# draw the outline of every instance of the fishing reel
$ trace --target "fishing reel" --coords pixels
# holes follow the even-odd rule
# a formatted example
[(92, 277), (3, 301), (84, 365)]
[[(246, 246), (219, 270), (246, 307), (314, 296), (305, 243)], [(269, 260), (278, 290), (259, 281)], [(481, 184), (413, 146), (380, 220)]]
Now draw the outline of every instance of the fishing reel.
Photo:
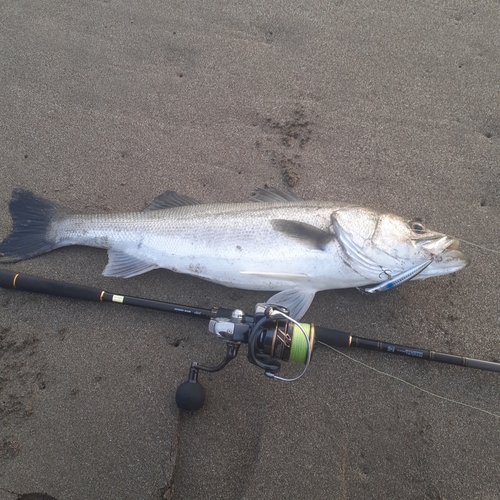
[[(217, 366), (204, 366), (192, 361), (189, 373), (188, 380), (180, 385), (176, 393), (176, 403), (181, 410), (191, 413), (201, 409), (204, 403), (205, 395), (203, 387), (198, 381), (199, 371), (214, 372), (220, 371), (232, 360), (236, 357), (242, 344), (248, 344), (248, 361), (262, 369), (267, 377), (285, 381), (295, 381), (305, 373), (310, 363), (314, 339), (314, 325), (299, 323), (289, 316), (289, 311), (282, 306), (263, 303), (258, 303), (255, 308), (254, 317), (246, 316), (242, 310), (236, 308), (231, 314), (231, 318), (217, 317), (210, 320), (209, 331), (226, 342), (226, 356)], [(281, 360), (286, 362), (291, 360), (299, 362), (305, 365), (301, 373), (293, 378), (285, 378), (277, 375), (281, 367)]]

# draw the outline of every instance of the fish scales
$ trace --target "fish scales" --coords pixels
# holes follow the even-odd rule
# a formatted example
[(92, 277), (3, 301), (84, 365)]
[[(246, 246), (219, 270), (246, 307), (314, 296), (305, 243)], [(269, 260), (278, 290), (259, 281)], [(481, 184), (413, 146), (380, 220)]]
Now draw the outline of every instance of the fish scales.
[[(64, 246), (77, 244), (105, 248), (118, 248), (142, 260), (180, 272), (200, 276), (225, 285), (258, 290), (277, 290), (290, 284), (290, 280), (263, 278), (262, 273), (308, 274), (308, 281), (318, 281), (325, 276), (331, 279), (339, 267), (325, 251), (307, 247), (302, 243), (274, 229), (270, 220), (294, 220), (315, 226), (327, 232), (333, 206), (326, 204), (322, 207), (310, 202), (299, 202), (292, 205), (276, 203), (261, 208), (256, 203), (238, 204), (218, 204), (173, 208), (151, 212), (110, 215), (71, 216), (54, 224), (53, 232), (59, 245)], [(330, 263), (331, 272), (325, 271), (320, 264), (323, 259)], [(313, 272), (321, 267), (320, 276)], [(252, 270), (260, 275), (254, 276)]]

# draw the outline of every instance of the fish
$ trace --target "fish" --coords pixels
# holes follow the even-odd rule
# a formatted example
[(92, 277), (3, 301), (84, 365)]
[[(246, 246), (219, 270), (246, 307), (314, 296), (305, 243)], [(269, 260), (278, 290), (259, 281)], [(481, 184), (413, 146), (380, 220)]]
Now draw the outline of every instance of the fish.
[(108, 263), (103, 272), (104, 276), (128, 278), (160, 268), (194, 276), (233, 288), (275, 292), (266, 302), (287, 308), (294, 319), (299, 320), (305, 313), (319, 290), (372, 287), (372, 291), (384, 290), (409, 279), (425, 279), (459, 271), (469, 265), (469, 259), (458, 250), (458, 239), (427, 229), (420, 219), (407, 219), (354, 204), (336, 204), (326, 201), (307, 201), (292, 193), (273, 188), (260, 188), (244, 203), (202, 203), (174, 191), (167, 191), (154, 199), (147, 208), (139, 212), (108, 214), (74, 214), (56, 203), (21, 189), (14, 190), (9, 206), (12, 219), (12, 231), (0, 244), (0, 262), (13, 262), (34, 257), (64, 246), (81, 245), (107, 249)]

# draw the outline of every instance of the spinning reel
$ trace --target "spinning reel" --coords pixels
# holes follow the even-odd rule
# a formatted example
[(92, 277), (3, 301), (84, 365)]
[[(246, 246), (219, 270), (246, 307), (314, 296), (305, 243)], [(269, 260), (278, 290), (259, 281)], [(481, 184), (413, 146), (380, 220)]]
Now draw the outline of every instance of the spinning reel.
[[(176, 402), (178, 407), (185, 412), (195, 412), (203, 406), (205, 397), (203, 386), (198, 382), (199, 371), (214, 372), (220, 371), (232, 360), (237, 356), (241, 344), (248, 344), (248, 360), (253, 364), (263, 369), (266, 376), (284, 381), (295, 381), (305, 373), (310, 363), (314, 339), (314, 324), (300, 324), (288, 315), (289, 311), (285, 308), (277, 305), (260, 303), (256, 305), (253, 318), (247, 316), (239, 308), (232, 311), (231, 318), (217, 317), (209, 321), (209, 332), (213, 333), (226, 342), (226, 356), (218, 365), (211, 367), (192, 362), (189, 372), (188, 380), (179, 386), (176, 393)], [(276, 376), (281, 366), (280, 360), (285, 362), (290, 360), (304, 363), (305, 367), (297, 377), (287, 378)]]

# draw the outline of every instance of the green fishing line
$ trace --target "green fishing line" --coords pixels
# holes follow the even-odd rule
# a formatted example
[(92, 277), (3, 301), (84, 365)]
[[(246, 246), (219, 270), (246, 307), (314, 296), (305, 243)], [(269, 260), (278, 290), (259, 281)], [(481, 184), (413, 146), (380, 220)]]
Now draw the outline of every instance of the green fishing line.
[[(290, 351), (290, 360), (297, 361), (301, 363), (305, 363), (307, 359), (308, 349), (308, 342), (306, 338), (298, 325), (294, 325), (292, 336), (291, 346)], [(311, 325), (302, 323), (301, 325), (307, 335), (307, 338), (310, 339), (310, 335)]]

